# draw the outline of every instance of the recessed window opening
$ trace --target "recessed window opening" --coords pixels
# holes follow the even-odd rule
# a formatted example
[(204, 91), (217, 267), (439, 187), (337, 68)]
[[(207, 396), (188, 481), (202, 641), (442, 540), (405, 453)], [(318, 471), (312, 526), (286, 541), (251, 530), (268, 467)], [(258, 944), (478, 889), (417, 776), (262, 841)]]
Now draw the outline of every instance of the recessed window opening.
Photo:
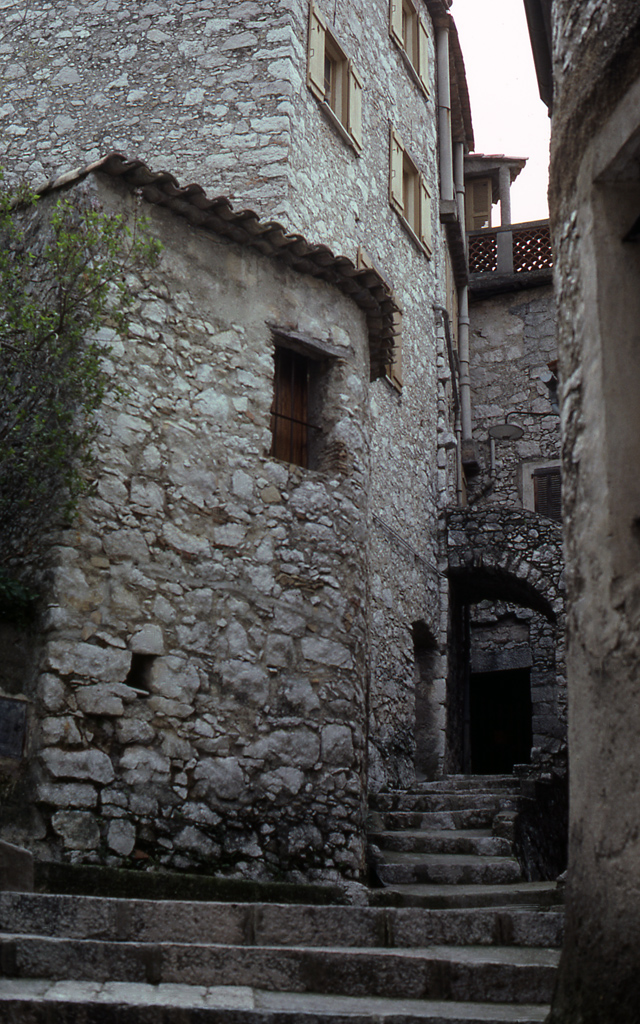
[(325, 74), (325, 100), (342, 123), (346, 123), (347, 119), (345, 82), (347, 63), (346, 59), (329, 37), (325, 40), (325, 56), (324, 60)]
[(561, 495), (561, 472), (559, 467), (546, 467), (534, 470), (533, 474), (534, 502), (534, 509), (538, 513), (559, 522), (562, 518)]
[(270, 453), (272, 457), (307, 468), (310, 463), (311, 432), (319, 432), (321, 428), (310, 421), (310, 384), (313, 373), (310, 359), (296, 352), (277, 345), (274, 354), (275, 371), (274, 376), (274, 395), (271, 412), (271, 422), (272, 444)]
[(420, 230), (419, 217), (416, 215), (419, 208), (419, 174), (407, 156), (404, 153), (403, 166), (403, 194), (404, 216), (415, 233), (419, 234)]
[(129, 671), (125, 680), (125, 684), (138, 692), (139, 696), (149, 696), (150, 692), (153, 665), (155, 661), (156, 656), (147, 654), (133, 653)]
[(390, 34), (400, 48), (411, 75), (415, 82), (428, 98), (429, 94), (429, 47), (426, 21), (418, 12), (415, 0), (391, 0), (390, 7)]
[(418, 36), (417, 29), (417, 14), (415, 10), (409, 3), (404, 0), (402, 7), (402, 32), (403, 44), (406, 52), (413, 65), (417, 68), (419, 63), (419, 59), (417, 49)]

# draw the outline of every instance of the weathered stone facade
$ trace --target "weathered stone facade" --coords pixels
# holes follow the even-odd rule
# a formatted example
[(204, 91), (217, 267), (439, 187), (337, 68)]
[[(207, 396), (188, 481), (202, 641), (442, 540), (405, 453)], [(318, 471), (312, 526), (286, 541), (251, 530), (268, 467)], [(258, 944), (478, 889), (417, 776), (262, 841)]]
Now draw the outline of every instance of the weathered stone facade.
[[(70, 7), (57, 1), (33, 8), (5, 0), (8, 70), (0, 113), (9, 127), (3, 155), (12, 176), (54, 174), (119, 149), (135, 159), (101, 164), (89, 185), (107, 210), (151, 209), (152, 229), (165, 245), (158, 270), (144, 280), (131, 280), (136, 295), (129, 336), (121, 341), (107, 328), (114, 388), (100, 413), (96, 494), (82, 503), (77, 523), (52, 545), (43, 593), (47, 596), (42, 648), (33, 651), (40, 672), (24, 687), (31, 706), (28, 757), (22, 775), (12, 775), (12, 807), (3, 832), (45, 856), (117, 864), (133, 860), (254, 876), (361, 877), (366, 791), (408, 784), (459, 766), (460, 729), (453, 697), (460, 659), (450, 656), (460, 604), (455, 572), (467, 564), (469, 545), (510, 585), (502, 593), (474, 593), (478, 649), (509, 621), (531, 654), (535, 751), (556, 754), (562, 741), (551, 719), (563, 712), (553, 674), (562, 666), (549, 651), (556, 596), (545, 605), (545, 573), (551, 561), (545, 529), (522, 512), (515, 541), (506, 554), (479, 537), (498, 529), (479, 515), (449, 529), (444, 510), (463, 501), (458, 318), (465, 281), (463, 152), (473, 144), (463, 67), (447, 0), (422, 0), (421, 76), (390, 33), (388, 0), (317, 1), (345, 61), (350, 57), (362, 82), (361, 146), (307, 84), (309, 0), (137, 3), (105, 0)], [(473, 365), (481, 447), (494, 411), (524, 397), (534, 413), (547, 400), (536, 372), (550, 350), (544, 297), (495, 300), (476, 331), (481, 353)], [(270, 457), (275, 343), (316, 359), (319, 456), (309, 469)], [(400, 132), (407, 161), (403, 164), (424, 206), (419, 229), (390, 204), (390, 131)], [(506, 461), (489, 501), (513, 504), (515, 463)], [(551, 424), (533, 419), (538, 452), (552, 449)], [(396, 322), (394, 374), (380, 374)], [(515, 539), (508, 517), (498, 523), (503, 547)], [(441, 153), (457, 146), (455, 180)], [(521, 462), (533, 457), (533, 447), (515, 449)], [(212, 222), (208, 196), (222, 198)], [(56, 188), (34, 216), (44, 218)], [(87, 170), (58, 183), (78, 185)]]
[(468, 664), (454, 667), (450, 674), (447, 704), (449, 715), (448, 757), (450, 770), (470, 770), (472, 752), (460, 745), (460, 719), (463, 714), (471, 677), (525, 669), (529, 676), (531, 741), (515, 763), (566, 770), (566, 692), (564, 658), (564, 576), (560, 525), (525, 509), (489, 506), (482, 509), (469, 508), (451, 511), (448, 517), (449, 571), (452, 587), (452, 638), (457, 649), (468, 649)]
[[(153, 212), (153, 229), (164, 245), (160, 268), (138, 284), (128, 340), (121, 341), (105, 327), (114, 384), (126, 380), (125, 396), (114, 392), (102, 406), (96, 452), (100, 469), (95, 496), (84, 501), (77, 526), (62, 535), (50, 554), (50, 602), (44, 618), (46, 641), (34, 701), (34, 725), (30, 743), (37, 802), (42, 817), (41, 850), (60, 843), (71, 859), (120, 861), (133, 853), (179, 869), (204, 863), (253, 875), (319, 868), (358, 876), (363, 864), (362, 818), (365, 787), (366, 684), (368, 673), (366, 530), (369, 485), (368, 336), (363, 312), (335, 289), (219, 239), (196, 232), (172, 212)], [(339, 470), (305, 471), (270, 459), (274, 329), (295, 332), (330, 348), (323, 403), (324, 438), (349, 450)], [(100, 181), (98, 197), (107, 212), (132, 206), (128, 191)], [(37, 214), (45, 218), (51, 198), (40, 203)]]
[(638, 682), (638, 476), (635, 470), (639, 431), (638, 289), (639, 257), (634, 239), (639, 203), (638, 150), (640, 87), (640, 11), (631, 0), (579, 3), (574, 0), (556, 0), (554, 7), (554, 88), (550, 198), (556, 250), (559, 309), (559, 351), (562, 391), (564, 501), (568, 596), (567, 655), (569, 695), (570, 829), (567, 930), (555, 1003), (551, 1016), (554, 1024), (629, 1024), (637, 1018), (640, 990), (635, 951), (640, 940), (640, 916), (637, 899), (640, 822), (638, 815), (639, 723)]
[[(534, 508), (531, 481), (532, 470), (541, 466), (560, 465), (560, 425), (557, 407), (557, 379), (548, 367), (557, 360), (555, 300), (552, 285), (544, 287), (498, 294), (486, 298), (474, 297), (470, 310), (471, 358), (470, 369), (474, 423), (474, 440), (480, 471), (469, 479), (469, 501)], [(492, 440), (488, 432), (490, 427), (505, 421), (509, 415), (509, 422), (523, 427), (525, 435), (514, 440)]]
[[(181, 181), (195, 180), (211, 195), (223, 193), (315, 241), (355, 260), (360, 247), (390, 284), (402, 311), (402, 393), (383, 380), (372, 383), (368, 396), (371, 413), (371, 543), (370, 633), (372, 637), (371, 756), (378, 785), (409, 778), (413, 770), (413, 622), (424, 622), (444, 653), (446, 638), (446, 590), (434, 568), (438, 555), (438, 509), (455, 499), (458, 466), (452, 445), (451, 380), (443, 334), (436, 329), (437, 308), (449, 308), (455, 338), (454, 293), (445, 236), (439, 217), (436, 21), (450, 32), (455, 75), (453, 137), (470, 146), (471, 126), (455, 29), (442, 0), (419, 3), (426, 34), (428, 96), (390, 32), (388, 0), (355, 0), (337, 7), (327, 0), (315, 4), (347, 57), (352, 58), (362, 81), (362, 151), (358, 154), (306, 85), (309, 0), (282, 5), (265, 2), (134, 4), (127, 0), (111, 0), (81, 9), (57, 2), (25, 11), (22, 4), (8, 3), (10, 73), (2, 109), (10, 129), (2, 158), (13, 174), (48, 175), (116, 148), (174, 172)], [(433, 256), (429, 260), (389, 204), (389, 128), (398, 130), (430, 193)], [(32, 159), (35, 139), (40, 159)], [(438, 686), (443, 691), (444, 665)]]

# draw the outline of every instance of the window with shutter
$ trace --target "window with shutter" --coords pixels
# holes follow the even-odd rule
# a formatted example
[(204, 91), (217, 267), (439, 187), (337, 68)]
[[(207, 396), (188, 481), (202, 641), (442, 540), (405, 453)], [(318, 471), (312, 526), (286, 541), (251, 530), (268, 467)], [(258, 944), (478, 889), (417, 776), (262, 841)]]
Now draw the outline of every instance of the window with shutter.
[(431, 255), (432, 249), (431, 224), (431, 197), (424, 176), (420, 174), (420, 239), (428, 255)]
[(418, 12), (413, 0), (390, 0), (390, 35), (399, 47), (413, 78), (428, 97), (429, 95), (429, 79), (428, 32), (424, 21)]
[(393, 357), (392, 362), (385, 367), (385, 374), (388, 380), (398, 391), (402, 390), (403, 383), (402, 366), (402, 314), (399, 310), (394, 313), (394, 320), (393, 324), (394, 332), (394, 338)]
[(426, 180), (407, 151), (398, 133), (391, 127), (390, 134), (390, 203), (399, 215), (404, 226), (409, 232), (416, 243), (426, 255), (430, 256), (432, 251), (431, 226), (431, 199)]
[(308, 87), (321, 104), (325, 112), (344, 139), (359, 153), (362, 149), (362, 102), (363, 82), (353, 63), (346, 55), (315, 5), (310, 3), (307, 78)]
[(308, 463), (309, 437), (310, 426), (308, 419), (309, 391), (309, 360), (296, 352), (280, 347), (275, 347), (274, 395), (271, 412), (272, 456), (283, 461), (306, 467)]
[(492, 182), (490, 178), (484, 179), (472, 179), (467, 183), (466, 192), (467, 226), (467, 230), (471, 231), (491, 226), (492, 192)]
[(534, 505), (535, 511), (559, 522), (562, 516), (561, 505), (561, 472), (559, 467), (539, 468), (533, 471)]

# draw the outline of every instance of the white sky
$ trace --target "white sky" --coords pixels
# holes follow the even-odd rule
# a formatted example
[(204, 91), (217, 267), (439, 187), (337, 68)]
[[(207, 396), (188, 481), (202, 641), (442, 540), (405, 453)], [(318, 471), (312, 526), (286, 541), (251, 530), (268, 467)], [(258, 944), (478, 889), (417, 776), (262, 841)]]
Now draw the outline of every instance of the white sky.
[[(548, 214), (547, 193), (550, 120), (545, 106), (539, 96), (525, 14), (523, 0), (454, 0), (451, 11), (457, 26), (464, 58), (470, 95), (476, 151), (529, 158), (527, 164), (512, 187), (512, 219), (513, 223), (546, 218)], [(500, 217), (494, 206), (493, 223), (497, 223)]]

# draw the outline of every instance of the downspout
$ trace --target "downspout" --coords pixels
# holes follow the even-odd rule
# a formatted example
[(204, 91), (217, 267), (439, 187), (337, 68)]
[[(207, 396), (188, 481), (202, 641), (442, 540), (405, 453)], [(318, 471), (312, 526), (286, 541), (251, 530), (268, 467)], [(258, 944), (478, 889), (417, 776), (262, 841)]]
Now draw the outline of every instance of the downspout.
[(434, 305), (434, 309), (440, 316), (445, 337), (453, 396), (454, 418), (454, 431), (456, 439), (456, 501), (458, 506), (462, 506), (463, 500), (462, 436), (461, 405), (457, 376), (459, 371), (454, 354), (448, 311), (443, 307)]
[(468, 246), (468, 239), (465, 227), (466, 220), (465, 205), (465, 198), (466, 190), (464, 176), (464, 164), (465, 146), (463, 142), (454, 142), (454, 181), (457, 203), (459, 223), (465, 240), (465, 251)]
[[(460, 374), (460, 404), (462, 437), (464, 441), (472, 437), (471, 405), (471, 395), (469, 365), (470, 358), (469, 341), (469, 324), (468, 285), (459, 288), (458, 295), (459, 314), (458, 319), (458, 335)], [(464, 143), (458, 141), (455, 145), (455, 187), (460, 225), (465, 237), (465, 249), (468, 244), (468, 237), (465, 229), (466, 225), (464, 169)]]
[(445, 201), (452, 201), (454, 197), (451, 119), (451, 99), (449, 53), (449, 26), (438, 26), (436, 30), (438, 99), (438, 113), (440, 168), (440, 191), (441, 199)]
[(469, 333), (470, 319), (469, 321), (468, 287), (466, 285), (459, 289), (459, 330), (458, 334), (460, 373), (460, 392), (461, 418), (463, 441), (471, 440), (472, 436), (471, 401), (471, 391), (469, 367), (470, 360)]

